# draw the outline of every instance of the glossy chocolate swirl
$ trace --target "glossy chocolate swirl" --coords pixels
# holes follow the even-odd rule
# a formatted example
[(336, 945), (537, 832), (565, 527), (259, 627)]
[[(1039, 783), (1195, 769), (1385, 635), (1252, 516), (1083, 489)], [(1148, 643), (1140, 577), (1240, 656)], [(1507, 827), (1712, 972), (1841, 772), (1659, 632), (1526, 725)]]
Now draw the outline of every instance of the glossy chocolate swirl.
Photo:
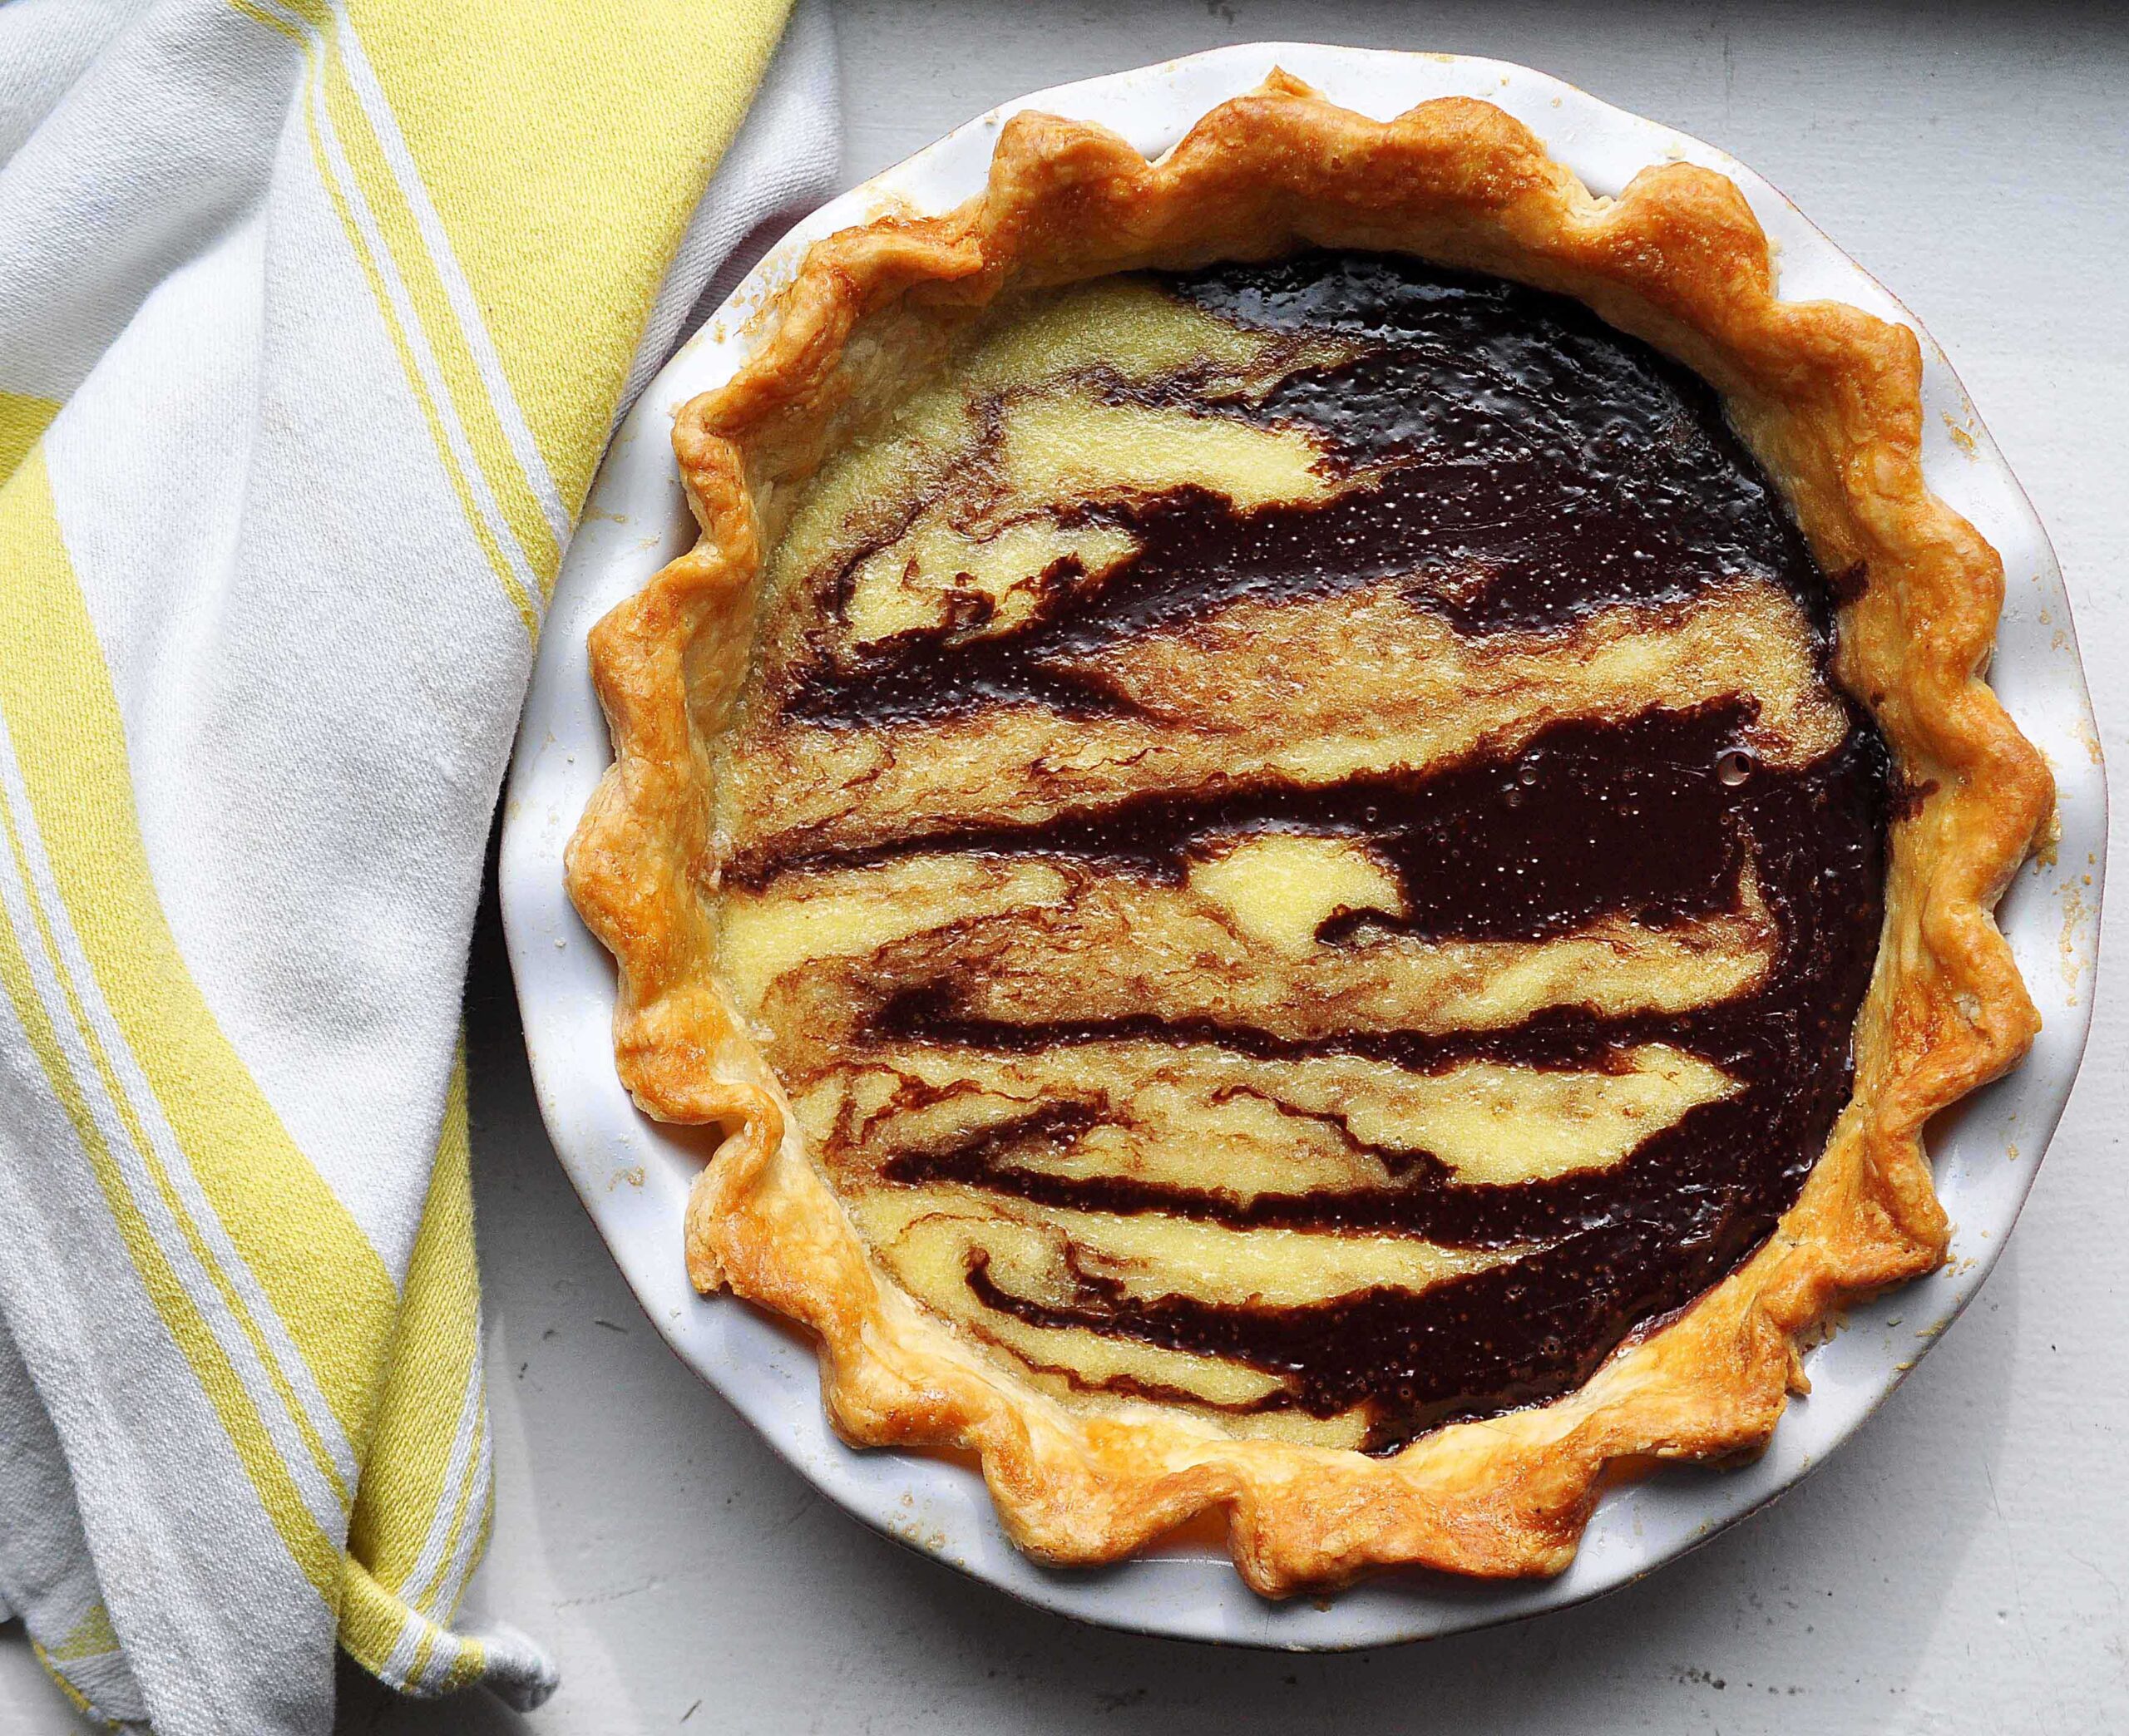
[(825, 468), (792, 512), (772, 559), (763, 646), (717, 770), (725, 973), (767, 1040), (817, 1156), (891, 1276), (1061, 1394), (1156, 1398), (1257, 1431), (1387, 1450), (1428, 1429), (1570, 1391), (1628, 1337), (1732, 1270), (1794, 1200), (1848, 1091), (1850, 1037), (1880, 928), (1889, 767), (1881, 737), (1828, 678), (1833, 597), (1779, 500), (1699, 382), (1569, 302), (1402, 261), (1344, 254), (1055, 291), (990, 314)]

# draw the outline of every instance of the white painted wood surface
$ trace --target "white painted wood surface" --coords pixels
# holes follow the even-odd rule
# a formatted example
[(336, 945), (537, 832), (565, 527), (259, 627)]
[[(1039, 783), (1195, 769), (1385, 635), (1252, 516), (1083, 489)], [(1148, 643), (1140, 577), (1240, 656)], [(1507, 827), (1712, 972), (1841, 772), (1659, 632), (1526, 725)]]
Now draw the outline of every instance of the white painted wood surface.
[[(2129, 1229), (2124, 946), (2113, 924), (2103, 953), (2099, 1015), (2082, 1081), (2008, 1254), (1983, 1295), (1860, 1437), (1779, 1506), (1671, 1568), (1595, 1605), (1487, 1635), (1350, 1656), (1293, 1660), (1115, 1636), (1028, 1610), (869, 1533), (817, 1497), (667, 1353), (640, 1316), (551, 1155), (533, 1106), (492, 909), (476, 948), (469, 1012), (476, 1166), (501, 1493), (480, 1596), (556, 1650), (565, 1684), (548, 1708), (521, 1719), (482, 1699), (405, 1708), (347, 1674), (343, 1730), (629, 1736), (655, 1731), (1172, 1733), (1437, 1729), (1478, 1732), (2086, 1733), (2129, 1728), (2128, 1295), (2119, 1248)], [(1028, 89), (1232, 41), (1286, 37), (1485, 54), (1536, 66), (1728, 149), (1762, 171), (1914, 308), (1949, 352), (2051, 531), (2069, 579), (2109, 756), (2129, 766), (2129, 488), (2120, 477), (2129, 382), (2129, 10), (2102, 7), (1454, 3), (1346, 0), (843, 0), (838, 10), (852, 184), (983, 109)], [(37, 1736), (78, 1728), (13, 1628), (0, 1631), (0, 1731)]]

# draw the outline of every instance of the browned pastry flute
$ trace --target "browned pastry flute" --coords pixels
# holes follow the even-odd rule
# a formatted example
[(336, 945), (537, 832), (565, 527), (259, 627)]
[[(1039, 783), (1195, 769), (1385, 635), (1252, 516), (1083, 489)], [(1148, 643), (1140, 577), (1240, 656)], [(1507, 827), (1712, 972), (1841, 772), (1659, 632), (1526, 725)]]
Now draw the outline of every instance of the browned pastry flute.
[(1158, 164), (1099, 127), (1025, 114), (1003, 129), (985, 194), (943, 218), (883, 219), (816, 245), (736, 379), (684, 407), (674, 436), (701, 540), (595, 630), (592, 661), (617, 754), (570, 852), (572, 895), (621, 968), (618, 1066), (648, 1113), (721, 1130), (685, 1225), (690, 1273), (793, 1317), (818, 1337), (829, 1414), (851, 1442), (973, 1451), (1015, 1538), (1049, 1561), (1107, 1561), (1211, 1512), (1250, 1583), (1275, 1595), (1402, 1562), (1496, 1576), (1563, 1569), (1608, 1476), (1761, 1447), (1802, 1376), (1798, 1343), (1845, 1300), (1931, 1269), (1948, 1240), (1919, 1133), (1929, 1117), (2021, 1057), (2037, 1022), (1990, 911), (2049, 810), (2048, 774), (1982, 681), (2002, 595), (1997, 555), (1924, 486), (1914, 338), (1847, 305), (1778, 302), (1764, 235), (1728, 181), (1684, 164), (1647, 170), (1617, 200), (1593, 196), (1519, 124), (1482, 101), (1447, 99), (1377, 124), (1279, 77), (1212, 112)]

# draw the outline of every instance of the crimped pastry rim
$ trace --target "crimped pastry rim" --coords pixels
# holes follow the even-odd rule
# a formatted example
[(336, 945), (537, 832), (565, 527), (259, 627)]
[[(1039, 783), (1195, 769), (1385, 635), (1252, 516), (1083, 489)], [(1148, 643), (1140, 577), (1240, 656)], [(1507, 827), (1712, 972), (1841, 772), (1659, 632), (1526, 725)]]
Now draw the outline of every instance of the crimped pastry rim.
[[(1986, 690), (1955, 668), (1987, 647), (2002, 580), (1987, 545), (1926, 494), (1914, 460), (1919, 367), (1912, 336), (1847, 308), (1798, 309), (1767, 294), (1762, 237), (1735, 190), (1705, 171), (1673, 165), (1645, 177), (1604, 220), (1652, 224), (1693, 270), (1666, 255), (1640, 291), (1675, 322), (1695, 313), (1756, 316), (1726, 336), (1759, 364), (1852, 367), (1870, 385), (1855, 449), (1907, 475), (1911, 486), (1874, 493), (1877, 532), (1929, 545), (1931, 662), (1909, 670), (1923, 738), (1986, 787), (1970, 802), (1931, 797), (1961, 821), (1928, 861), (1959, 893), (1916, 908), (1919, 938), (1944, 979), (1891, 1022), (1910, 1038), (1918, 1022), (1959, 1020), (1949, 1040), (1873, 1096), (1867, 1124), (1835, 1137), (1852, 1181), (1845, 1211), (1790, 1228), (1677, 1324), (1613, 1362), (1578, 1395), (1499, 1423), (1446, 1430), (1388, 1462), (1262, 1442), (1144, 1441), (1132, 1427), (1064, 1413), (1028, 1388), (1003, 1408), (961, 1389), (971, 1372), (932, 1347), (907, 1307), (834, 1281), (811, 1240), (742, 1245), (730, 1208), (748, 1163), (773, 1159), (743, 1063), (686, 968), (684, 716), (674, 736), (674, 638), (703, 572), (700, 546), (604, 622), (594, 639), (594, 667), (615, 736), (617, 762), (571, 848), (571, 890), (587, 920), (621, 960), (624, 990), (616, 1022), (625, 1077), (648, 1109), (675, 1120), (739, 1114), (743, 1126), (699, 1184), (690, 1217), (692, 1249), (751, 1294), (824, 1331), (832, 1414), (852, 1438), (911, 1444), (954, 1441), (981, 1450), (1001, 1514), (1018, 1541), (1051, 1561), (1114, 1560), (1205, 1505), (1228, 1507), (1237, 1563), (1261, 1591), (1329, 1584), (1393, 1561), (1493, 1575), (1555, 1571), (1565, 1565), (1605, 1474), (1637, 1459), (1733, 1453), (1764, 1442), (1796, 1367), (1791, 1340), (1835, 1300), (1927, 1269), (1941, 1255), (1944, 1233), (1924, 1161), (1904, 1130), (2015, 1059), (2032, 1035), (2033, 1013), (1986, 910), (2047, 811), (2047, 772)], [(1023, 116), (1000, 138), (1010, 174), (1067, 155), (1086, 176), (1135, 176), (1176, 210), (1205, 207), (1211, 172), (1272, 173), (1267, 141), (1306, 155), (1361, 148), (1425, 152), (1442, 174), (1521, 176), (1558, 224), (1592, 220), (1536, 141), (1496, 110), (1449, 98), (1386, 126), (1361, 120), (1278, 82), (1221, 107), (1156, 171), (1101, 130)], [(746, 514), (718, 444), (800, 382), (789, 325), (733, 383), (684, 411), (675, 437), (699, 512), (743, 555)], [(882, 224), (828, 242), (773, 312), (829, 321), (846, 315), (870, 272), (926, 275), (969, 264), (942, 254), (965, 212), (945, 219)], [(977, 249), (976, 272), (995, 271), (1005, 248), (995, 225)], [(1718, 1320), (1715, 1303), (1750, 1276), (1750, 1305)], [(914, 1359), (918, 1398), (893, 1389)], [(1830, 1155), (1791, 1219), (1822, 1192)], [(1011, 1379), (985, 1363), (979, 1384)], [(1496, 258), (1449, 256), (1499, 270)], [(1967, 994), (1979, 1025), (1959, 1018)]]

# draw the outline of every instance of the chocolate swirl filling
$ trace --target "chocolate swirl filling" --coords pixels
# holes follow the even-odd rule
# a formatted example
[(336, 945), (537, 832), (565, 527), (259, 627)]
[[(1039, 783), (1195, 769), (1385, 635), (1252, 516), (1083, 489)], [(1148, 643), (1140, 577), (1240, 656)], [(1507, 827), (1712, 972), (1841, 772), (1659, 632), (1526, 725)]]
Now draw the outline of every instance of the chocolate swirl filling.
[[(1060, 804), (1032, 821), (903, 814), (887, 838), (739, 840), (725, 872), (739, 896), (929, 861), (1055, 866), (1069, 889), (1032, 941), (993, 915), (811, 969), (836, 1028), (791, 1065), (795, 1087), (917, 1050), (941, 1063), (1169, 1049), (1287, 1066), (1346, 1057), (1426, 1080), (1477, 1061), (1535, 1073), (1618, 1073), (1652, 1044), (1705, 1062), (1727, 1083), (1604, 1161), (1508, 1183), (1470, 1180), (1435, 1152), (1368, 1136), (1339, 1107), (1285, 1107), (1377, 1179), (1329, 1189), (1238, 1188), (1097, 1161), (1100, 1140), (1140, 1124), (1129, 1092), (1051, 1080), (1014, 1112), (904, 1137), (894, 1121), (916, 1087), (817, 1140), (829, 1173), (848, 1190), (951, 1190), (1035, 1212), (1178, 1220), (1232, 1233), (1395, 1237), (1494, 1257), (1424, 1286), (1376, 1282), (1298, 1304), (1119, 1276), (1064, 1239), (1062, 1277), (1033, 1293), (977, 1238), (962, 1261), (956, 1319), (1016, 1322), (1058, 1344), (1080, 1334), (1255, 1370), (1263, 1389), (1241, 1399), (1168, 1390), (1144, 1375), (1044, 1364), (1075, 1387), (1161, 1395), (1236, 1414), (1362, 1415), (1366, 1447), (1391, 1451), (1429, 1429), (1570, 1392), (1625, 1340), (1716, 1284), (1760, 1244), (1796, 1197), (1849, 1092), (1850, 1034), (1879, 943), (1892, 766), (1868, 715), (1830, 690), (1835, 597), (1779, 498), (1698, 380), (1573, 303), (1519, 287), (1367, 255), (1320, 254), (1159, 280), (1181, 303), (1290, 349), (1294, 362), (1256, 393), (1215, 387), (1202, 368), (1129, 379), (1095, 367), (1073, 382), (1086, 398), (1307, 433), (1337, 484), (1316, 499), (1245, 506), (1192, 484), (1069, 505), (1059, 522), (1116, 530), (1129, 550), (1093, 577), (1069, 556), (1045, 573), (1038, 604), (1010, 630), (982, 633), (981, 608), (860, 645), (836, 644), (832, 622), (863, 549), (826, 578), (813, 650), (768, 684), (779, 727), (896, 732), (991, 714), (1144, 718), (1148, 706), (1109, 673), (1114, 658), (1237, 608), (1335, 609), (1386, 587), (1471, 642), (1558, 637), (1609, 611), (1642, 610), (1657, 634), (1672, 611), (1749, 584), (1786, 597), (1837, 725), (1830, 752), (1766, 753), (1759, 693), (1681, 704), (1653, 687), (1629, 715), (1557, 716), (1434, 764), (1352, 771), (1326, 782), (1266, 770)], [(1767, 927), (1766, 961), (1745, 987), (1687, 1005), (1609, 1006), (1568, 991), (1502, 1020), (1344, 1018), (1306, 974), (1414, 947), (1685, 935), (1750, 908)], [(1186, 900), (1222, 853), (1276, 836), (1358, 850), (1386, 885), (1381, 896), (1329, 912), (1270, 965), (1295, 984), (1283, 1026), (1223, 989), (1220, 960), (1191, 964), (1194, 1011), (1160, 1001), (1071, 924), (1096, 883)], [(1045, 1009), (999, 986), (1020, 949), (1053, 947), (1060, 985)]]

